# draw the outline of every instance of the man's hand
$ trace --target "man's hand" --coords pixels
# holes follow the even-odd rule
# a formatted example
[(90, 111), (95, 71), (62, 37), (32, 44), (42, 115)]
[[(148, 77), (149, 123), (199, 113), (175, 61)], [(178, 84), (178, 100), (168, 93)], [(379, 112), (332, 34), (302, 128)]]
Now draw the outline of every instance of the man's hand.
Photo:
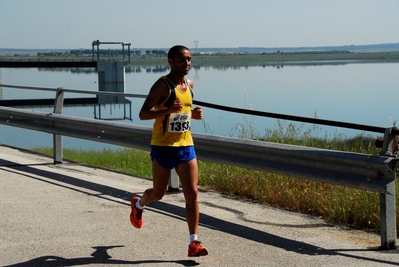
[(197, 107), (193, 109), (192, 112), (192, 119), (201, 120), (203, 117), (203, 113), (201, 107)]
[(168, 109), (169, 109), (170, 113), (178, 112), (182, 110), (183, 106), (183, 104), (181, 100), (180, 99), (176, 99), (171, 105)]

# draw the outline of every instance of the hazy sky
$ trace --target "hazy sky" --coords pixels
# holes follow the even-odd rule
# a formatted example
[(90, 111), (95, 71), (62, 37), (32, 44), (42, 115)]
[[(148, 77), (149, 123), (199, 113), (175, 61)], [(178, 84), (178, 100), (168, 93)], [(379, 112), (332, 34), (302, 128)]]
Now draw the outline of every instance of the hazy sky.
[[(198, 47), (298, 47), (375, 44), (380, 43), (399, 43), (399, 0), (199, 0), (195, 1), (189, 0), (18, 0), (0, 0), (0, 48), (64, 48), (71, 49), (82, 48), (91, 49), (92, 40), (131, 43), (131, 48), (167, 48), (176, 44), (182, 44), (192, 48), (198, 40)], [(121, 46), (109, 46), (117, 49)]]

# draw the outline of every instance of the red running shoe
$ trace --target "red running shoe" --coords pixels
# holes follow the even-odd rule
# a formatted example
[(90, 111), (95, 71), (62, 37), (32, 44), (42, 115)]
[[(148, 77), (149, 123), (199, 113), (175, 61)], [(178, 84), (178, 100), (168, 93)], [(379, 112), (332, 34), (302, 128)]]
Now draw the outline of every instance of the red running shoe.
[(131, 207), (130, 220), (132, 225), (136, 228), (141, 228), (142, 226), (142, 216), (143, 210), (138, 209), (135, 205), (136, 202), (140, 200), (140, 198), (136, 196), (132, 198), (131, 203)]
[(200, 241), (196, 240), (195, 240), (189, 245), (188, 250), (188, 257), (195, 257), (204, 256), (208, 255), (208, 249), (203, 246), (202, 246)]

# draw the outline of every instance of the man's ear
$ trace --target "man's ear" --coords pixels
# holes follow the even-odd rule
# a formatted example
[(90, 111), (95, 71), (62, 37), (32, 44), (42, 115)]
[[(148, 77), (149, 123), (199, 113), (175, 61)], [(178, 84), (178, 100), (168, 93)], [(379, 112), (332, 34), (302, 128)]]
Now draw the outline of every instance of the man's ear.
[(169, 65), (172, 65), (173, 61), (171, 58), (168, 58), (168, 61)]

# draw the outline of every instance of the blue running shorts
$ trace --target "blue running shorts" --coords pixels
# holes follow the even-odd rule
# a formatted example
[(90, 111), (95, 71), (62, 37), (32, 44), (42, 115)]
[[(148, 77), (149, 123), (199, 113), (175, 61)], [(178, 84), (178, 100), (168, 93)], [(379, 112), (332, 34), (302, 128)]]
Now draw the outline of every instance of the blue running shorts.
[(152, 145), (151, 148), (151, 153), (150, 153), (152, 162), (155, 159), (158, 163), (160, 165), (164, 168), (168, 169), (172, 169), (178, 164), (187, 162), (197, 157), (195, 151), (194, 146), (179, 147), (157, 146)]

